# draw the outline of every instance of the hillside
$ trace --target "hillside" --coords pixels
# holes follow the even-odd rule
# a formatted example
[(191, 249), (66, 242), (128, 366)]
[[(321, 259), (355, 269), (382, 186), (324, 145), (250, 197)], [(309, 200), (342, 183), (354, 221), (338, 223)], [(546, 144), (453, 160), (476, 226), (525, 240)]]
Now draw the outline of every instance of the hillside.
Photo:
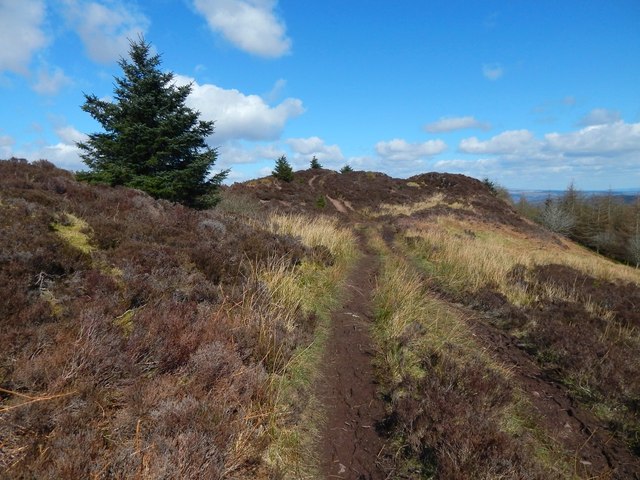
[(88, 186), (47, 162), (31, 164), (14, 159), (0, 162), (0, 319), (0, 470), (2, 478), (400, 478), (474, 479), (479, 478), (640, 478), (640, 271), (603, 258), (522, 218), (478, 181), (461, 175), (428, 173), (401, 180), (371, 172), (337, 173), (319, 168), (298, 172), (289, 184), (269, 177), (227, 187), (217, 208), (200, 212), (153, 198), (132, 189)]

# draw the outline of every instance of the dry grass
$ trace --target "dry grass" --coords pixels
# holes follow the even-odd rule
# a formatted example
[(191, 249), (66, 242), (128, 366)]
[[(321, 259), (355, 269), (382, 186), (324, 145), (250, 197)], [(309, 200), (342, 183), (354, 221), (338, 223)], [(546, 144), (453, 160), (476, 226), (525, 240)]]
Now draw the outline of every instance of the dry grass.
[[(340, 289), (355, 258), (357, 250), (355, 237), (349, 229), (339, 227), (337, 222), (331, 218), (288, 215), (273, 215), (267, 222), (268, 227), (276, 233), (289, 235), (299, 238), (308, 248), (317, 249), (323, 247), (330, 252), (331, 257), (328, 262), (315, 262), (312, 258), (295, 267), (276, 261), (269, 263), (254, 272), (255, 280), (264, 282), (271, 297), (270, 308), (279, 311), (284, 335), (293, 335), (298, 328), (299, 310), (304, 313), (303, 318), (313, 317), (318, 321), (307, 339), (290, 355), (283, 355), (272, 348), (271, 353), (278, 366), (270, 377), (270, 390), (273, 397), (273, 409), (269, 417), (268, 429), (270, 444), (266, 454), (272, 476), (276, 474), (284, 478), (309, 479), (318, 477), (316, 445), (319, 439), (319, 427), (322, 420), (322, 411), (311, 391), (316, 376), (328, 333), (329, 312), (336, 304)], [(268, 326), (260, 337), (268, 336), (278, 329)]]
[(357, 249), (354, 233), (348, 228), (340, 227), (337, 218), (319, 215), (312, 217), (301, 215), (272, 215), (267, 222), (267, 228), (276, 233), (300, 238), (303, 243), (309, 247), (320, 245), (327, 247), (337, 259), (339, 264), (343, 260), (353, 258)]
[[(383, 255), (383, 267), (374, 296), (377, 312), (374, 334), (380, 349), (377, 364), (382, 380), (382, 387), (389, 401), (389, 416), (399, 449), (405, 456), (398, 467), (400, 472), (440, 478), (517, 478), (526, 474), (528, 478), (549, 478), (567, 470), (561, 454), (554, 452), (529, 430), (512, 426), (526, 424), (514, 404), (518, 393), (510, 384), (511, 373), (479, 345), (460, 311), (429, 294), (422, 277), (400, 257), (389, 251), (377, 235), (371, 242)], [(512, 425), (511, 429), (500, 429), (498, 425)], [(495, 445), (489, 453), (486, 445)]]
[[(459, 202), (446, 202), (443, 193), (436, 193), (435, 195), (414, 203), (398, 204), (381, 204), (375, 209), (367, 208), (361, 213), (371, 218), (376, 218), (384, 216), (410, 216), (421, 211), (427, 210), (435, 207), (441, 205), (454, 209), (461, 209), (472, 210), (472, 207), (463, 204)], [(409, 182), (409, 186), (420, 186), (413, 182)]]
[[(440, 217), (436, 225), (417, 222), (406, 234), (404, 248), (437, 283), (463, 301), (490, 312), (496, 319), (496, 324), (517, 336), (544, 369), (552, 371), (574, 396), (601, 417), (620, 438), (626, 441), (632, 451), (640, 452), (640, 421), (636, 404), (640, 389), (637, 373), (637, 354), (640, 342), (638, 309), (640, 270), (619, 264), (566, 240), (557, 238), (555, 242), (528, 236), (510, 228)], [(499, 307), (482, 307), (482, 298), (495, 298), (493, 291), (503, 295), (507, 305), (498, 302)]]
[[(640, 284), (640, 271), (614, 262), (591, 252), (569, 241), (558, 239), (558, 243), (552, 243), (545, 239), (531, 237), (510, 228), (444, 217), (439, 217), (436, 221), (427, 223), (416, 221), (413, 228), (408, 230), (404, 236), (411, 239), (412, 251), (424, 258), (431, 273), (455, 289), (476, 291), (484, 286), (493, 285), (515, 305), (526, 305), (535, 300), (535, 294), (510, 279), (509, 272), (517, 265), (523, 265), (528, 268), (538, 265), (557, 263), (569, 266), (596, 278), (609, 281), (614, 279)], [(566, 299), (573, 293), (559, 290), (554, 292), (558, 298)]]

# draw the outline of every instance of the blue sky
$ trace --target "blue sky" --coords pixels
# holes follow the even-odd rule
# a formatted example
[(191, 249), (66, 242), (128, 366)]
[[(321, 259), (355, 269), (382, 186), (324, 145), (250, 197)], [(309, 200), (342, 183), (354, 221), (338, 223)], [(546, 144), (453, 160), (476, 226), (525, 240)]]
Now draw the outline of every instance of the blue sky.
[(636, 0), (466, 0), (307, 0), (0, 0), (0, 157), (46, 158), (64, 169), (83, 169), (75, 143), (101, 127), (81, 110), (84, 91), (107, 99), (113, 93), (113, 77), (122, 74), (116, 61), (128, 51), (127, 39), (142, 34), (163, 57), (162, 68), (175, 72), (177, 83), (194, 82), (189, 104), (200, 111), (203, 119), (216, 121), (215, 133), (207, 142), (219, 150), (218, 168), (231, 168), (230, 182), (269, 175), (276, 158), (285, 153), (295, 168), (305, 168), (314, 154), (325, 167), (337, 169), (348, 163), (356, 170), (377, 170), (400, 178), (432, 170), (490, 178), (512, 189), (563, 189), (572, 181), (582, 190), (640, 187), (640, 3)]

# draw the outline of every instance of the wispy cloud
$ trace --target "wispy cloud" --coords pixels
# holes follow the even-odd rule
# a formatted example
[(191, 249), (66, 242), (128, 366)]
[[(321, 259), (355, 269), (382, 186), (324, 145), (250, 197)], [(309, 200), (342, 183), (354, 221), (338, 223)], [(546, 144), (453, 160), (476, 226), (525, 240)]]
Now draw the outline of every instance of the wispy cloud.
[(125, 56), (129, 48), (129, 39), (134, 39), (146, 31), (150, 23), (147, 17), (137, 11), (128, 3), (118, 0), (111, 1), (107, 4), (82, 0), (62, 0), (64, 14), (71, 26), (81, 38), (88, 55), (93, 61), (106, 64)]
[(482, 72), (484, 77), (492, 81), (498, 80), (500, 78), (504, 75), (504, 68), (498, 63), (492, 63), (490, 64), (484, 64), (482, 68)]
[(490, 125), (487, 123), (479, 121), (472, 116), (466, 116), (462, 117), (442, 117), (437, 121), (427, 124), (424, 128), (427, 132), (434, 133), (448, 132), (465, 129), (479, 129), (486, 130), (490, 129)]
[(32, 85), (33, 90), (42, 95), (56, 95), (63, 88), (72, 84), (73, 83), (71, 79), (65, 75), (61, 68), (57, 67), (50, 69), (43, 65), (39, 70), (37, 76), (37, 81)]
[(410, 143), (403, 139), (394, 139), (389, 141), (380, 141), (375, 146), (376, 153), (385, 160), (396, 161), (413, 161), (436, 155), (446, 150), (447, 146), (445, 142), (441, 140), (430, 140), (426, 142), (418, 143)]
[(205, 17), (210, 28), (221, 35), (238, 48), (252, 54), (263, 57), (279, 57), (290, 52), (291, 46), (291, 41), (287, 36), (284, 21), (277, 16), (275, 11), (277, 4), (277, 0), (194, 0), (193, 4), (196, 10)]
[(606, 109), (602, 108), (598, 108), (592, 110), (579, 121), (577, 125), (583, 126), (587, 126), (604, 125), (609, 124), (620, 121), (621, 117), (620, 112), (613, 110)]

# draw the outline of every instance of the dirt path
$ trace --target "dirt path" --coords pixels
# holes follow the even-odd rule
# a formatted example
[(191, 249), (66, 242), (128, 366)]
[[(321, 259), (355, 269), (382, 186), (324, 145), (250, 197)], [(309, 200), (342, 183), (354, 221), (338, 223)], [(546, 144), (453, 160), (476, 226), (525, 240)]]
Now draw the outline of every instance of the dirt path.
[(378, 270), (378, 261), (371, 253), (365, 253), (352, 272), (347, 282), (347, 298), (342, 307), (332, 314), (332, 329), (328, 340), (322, 378), (325, 380), (318, 386), (318, 394), (327, 410), (327, 419), (321, 447), (322, 471), (326, 479), (350, 479), (375, 480), (387, 478), (380, 461), (386, 456), (385, 440), (379, 436), (375, 424), (384, 418), (384, 404), (377, 394), (373, 368), (371, 363), (374, 353), (369, 331), (373, 318), (371, 295), (375, 285), (375, 276)]

